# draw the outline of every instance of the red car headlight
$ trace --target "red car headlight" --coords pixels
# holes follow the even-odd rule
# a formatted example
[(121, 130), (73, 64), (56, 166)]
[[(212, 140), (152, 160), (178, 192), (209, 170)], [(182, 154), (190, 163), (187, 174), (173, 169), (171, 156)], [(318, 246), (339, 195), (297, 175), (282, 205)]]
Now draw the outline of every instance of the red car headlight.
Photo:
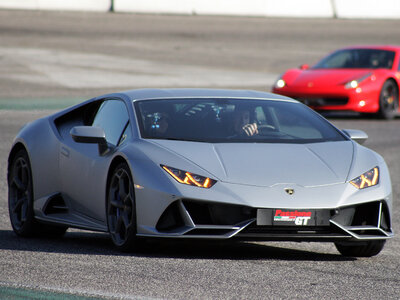
[(352, 80), (344, 84), (346, 89), (357, 88), (360, 84), (363, 81), (370, 77), (373, 73), (368, 73), (358, 78)]
[(279, 79), (275, 82), (274, 87), (277, 88), (282, 88), (286, 86), (286, 84), (285, 80), (281, 79)]

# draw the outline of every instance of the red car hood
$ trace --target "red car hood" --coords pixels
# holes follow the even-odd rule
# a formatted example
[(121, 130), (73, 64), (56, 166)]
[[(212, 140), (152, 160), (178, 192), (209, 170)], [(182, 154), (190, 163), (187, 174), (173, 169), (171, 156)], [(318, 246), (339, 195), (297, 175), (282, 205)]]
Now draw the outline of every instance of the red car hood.
[(292, 87), (297, 86), (295, 87), (332, 86), (342, 85), (352, 80), (357, 79), (371, 72), (371, 70), (367, 69), (311, 69), (302, 71), (296, 77), (292, 78), (291, 82), (288, 82)]

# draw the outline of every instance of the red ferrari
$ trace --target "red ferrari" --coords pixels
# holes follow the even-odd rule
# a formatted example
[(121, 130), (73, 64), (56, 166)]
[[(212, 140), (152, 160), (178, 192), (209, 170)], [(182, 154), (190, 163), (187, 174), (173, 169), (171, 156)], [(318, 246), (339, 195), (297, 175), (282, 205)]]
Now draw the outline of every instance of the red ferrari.
[(399, 109), (400, 61), (400, 46), (355, 46), (337, 50), (327, 56), (313, 66), (303, 65), (299, 68), (286, 71), (275, 83), (272, 90), (275, 93), (291, 97), (296, 99), (319, 111), (333, 110), (338, 111), (352, 111), (364, 113), (375, 113), (385, 119), (391, 119), (395, 117)]

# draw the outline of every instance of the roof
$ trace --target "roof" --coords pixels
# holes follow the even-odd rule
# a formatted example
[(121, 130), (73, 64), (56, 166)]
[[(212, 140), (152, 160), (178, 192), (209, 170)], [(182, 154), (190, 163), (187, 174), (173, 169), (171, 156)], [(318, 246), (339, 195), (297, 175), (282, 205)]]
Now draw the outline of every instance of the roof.
[(139, 100), (161, 98), (182, 98), (205, 97), (244, 98), (259, 98), (263, 99), (284, 100), (289, 100), (293, 101), (293, 99), (283, 96), (271, 93), (258, 91), (248, 90), (215, 89), (187, 88), (181, 88), (177, 89), (144, 89), (130, 90), (121, 93), (127, 96), (132, 100)]
[(340, 49), (375, 49), (393, 51), (400, 51), (400, 46), (398, 45), (352, 45), (354, 46), (350, 46), (342, 48)]

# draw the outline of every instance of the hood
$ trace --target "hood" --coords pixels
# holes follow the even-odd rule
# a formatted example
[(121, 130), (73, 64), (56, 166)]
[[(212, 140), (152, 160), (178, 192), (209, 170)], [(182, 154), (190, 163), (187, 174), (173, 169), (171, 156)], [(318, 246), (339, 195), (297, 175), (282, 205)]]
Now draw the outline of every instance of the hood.
[(208, 172), (215, 179), (224, 182), (268, 187), (278, 184), (289, 183), (304, 186), (316, 186), (341, 183), (346, 181), (353, 158), (353, 145), (352, 141), (331, 142), (308, 144), (290, 144), (244, 143), (226, 143), (216, 144), (175, 141), (159, 140), (154, 143), (185, 158)]
[(310, 87), (310, 85), (317, 87), (320, 86), (332, 86), (343, 85), (352, 80), (357, 79), (367, 74), (371, 73), (371, 70), (361, 69), (310, 69), (299, 72), (297, 76), (291, 79), (288, 83), (293, 87)]

